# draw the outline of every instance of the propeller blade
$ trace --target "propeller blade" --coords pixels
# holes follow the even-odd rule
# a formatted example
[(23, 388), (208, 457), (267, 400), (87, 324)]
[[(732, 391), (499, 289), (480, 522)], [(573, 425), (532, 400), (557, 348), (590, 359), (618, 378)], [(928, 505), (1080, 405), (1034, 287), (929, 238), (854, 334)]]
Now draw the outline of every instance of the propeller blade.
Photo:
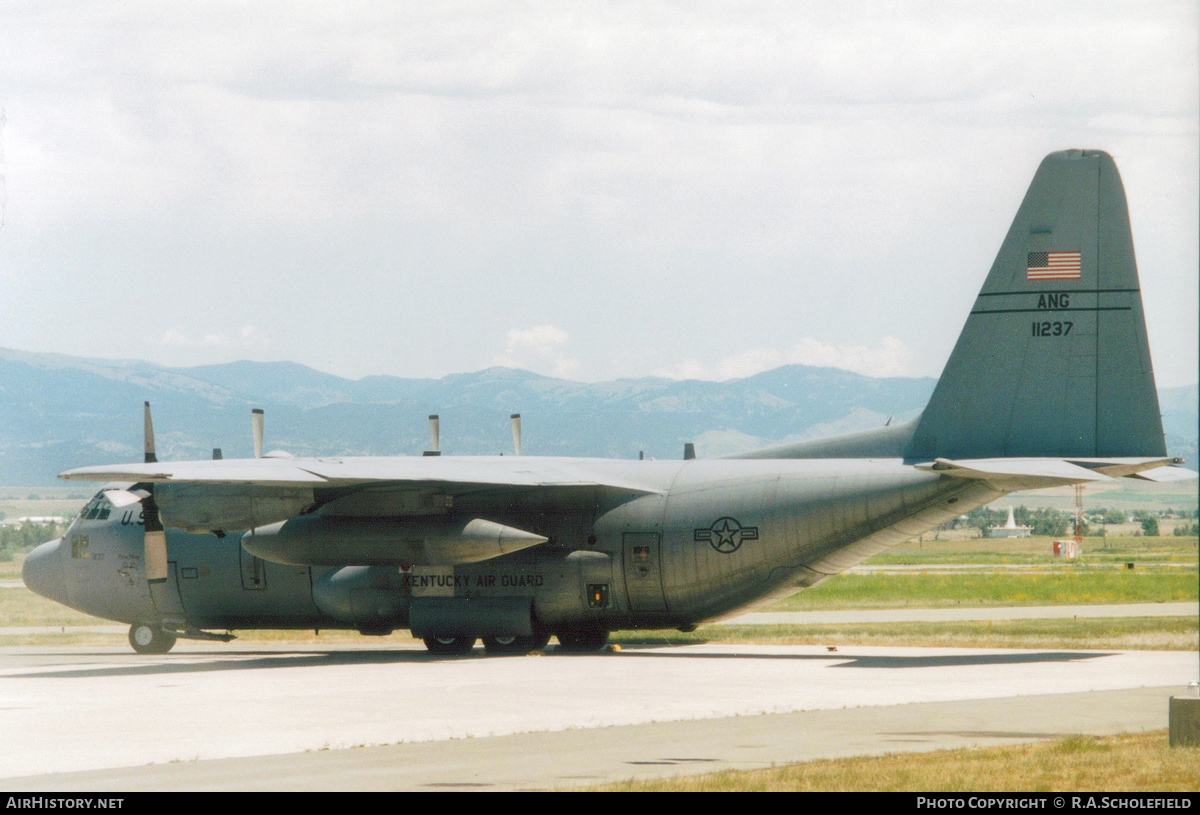
[(142, 500), (144, 528), (144, 561), (146, 578), (149, 583), (163, 582), (167, 579), (168, 569), (167, 551), (165, 533), (153, 495), (152, 487), (147, 487), (149, 494)]
[(151, 413), (150, 402), (144, 401), (144, 463), (153, 463), (157, 462), (154, 434)]
[(265, 418), (263, 409), (252, 409), (252, 427), (255, 458), (261, 458), (263, 447), (264, 423)]
[(515, 455), (521, 456), (521, 415), (518, 413), (511, 415), (512, 430)]
[[(146, 486), (147, 495), (143, 497), (126, 490), (115, 489), (105, 491), (105, 495), (113, 506), (119, 508), (137, 503), (141, 503), (144, 526), (143, 531), (144, 563), (146, 579), (150, 583), (164, 582), (167, 577), (167, 555), (165, 533), (153, 495), (152, 486)], [(156, 450), (150, 403), (144, 401), (144, 463), (157, 463)]]

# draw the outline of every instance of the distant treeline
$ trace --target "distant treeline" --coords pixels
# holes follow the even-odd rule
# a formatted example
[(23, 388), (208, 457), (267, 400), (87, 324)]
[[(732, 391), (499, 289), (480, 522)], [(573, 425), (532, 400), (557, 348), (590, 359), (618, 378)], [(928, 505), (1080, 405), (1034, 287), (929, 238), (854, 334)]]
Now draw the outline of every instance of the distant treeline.
[(14, 524), (0, 526), (0, 560), (11, 560), (14, 554), (21, 552), (28, 552), (41, 543), (60, 537), (66, 530), (68, 523), (26, 523), (18, 525)]
[[(1200, 515), (1198, 510), (1177, 511), (1170, 509), (1161, 511), (1137, 510), (1127, 513), (1118, 509), (1097, 508), (1086, 510), (1081, 531), (1083, 535), (1104, 536), (1106, 525), (1138, 522), (1145, 536), (1159, 536), (1159, 519), (1197, 519)], [(1013, 511), (1015, 524), (1031, 527), (1031, 535), (1056, 537), (1074, 532), (1074, 514), (1049, 508), (1030, 509), (1024, 506), (1016, 506)], [(986, 535), (988, 529), (1007, 525), (1008, 509), (991, 509), (983, 507), (971, 511), (965, 516), (945, 524), (940, 528), (949, 529), (968, 527), (979, 529), (982, 535)], [(1176, 524), (1174, 535), (1178, 536), (1195, 535), (1200, 531), (1200, 524)]]

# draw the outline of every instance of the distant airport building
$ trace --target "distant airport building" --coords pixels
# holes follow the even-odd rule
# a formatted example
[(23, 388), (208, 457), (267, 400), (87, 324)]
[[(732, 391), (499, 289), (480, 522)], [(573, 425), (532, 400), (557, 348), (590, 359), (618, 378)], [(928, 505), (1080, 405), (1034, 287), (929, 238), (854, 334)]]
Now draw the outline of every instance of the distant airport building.
[(1054, 558), (1060, 558), (1073, 559), (1079, 557), (1081, 548), (1079, 543), (1072, 539), (1053, 540), (1052, 550)]
[(988, 529), (987, 536), (993, 538), (1019, 538), (1030, 537), (1032, 527), (1026, 526), (1019, 526), (1015, 523), (1014, 508), (1010, 506), (1008, 512), (1008, 516), (1007, 523), (1001, 527), (992, 527)]
[(9, 526), (20, 526), (26, 524), (60, 524), (66, 522), (66, 518), (59, 516), (24, 516), (13, 519), (7, 519), (0, 521), (0, 525)]

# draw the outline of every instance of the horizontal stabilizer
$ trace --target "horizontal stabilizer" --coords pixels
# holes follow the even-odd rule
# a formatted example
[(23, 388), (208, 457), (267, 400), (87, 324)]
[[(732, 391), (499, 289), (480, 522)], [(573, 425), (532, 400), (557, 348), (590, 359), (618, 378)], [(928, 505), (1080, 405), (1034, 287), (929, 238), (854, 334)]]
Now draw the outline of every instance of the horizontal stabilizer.
[(1130, 476), (1139, 479), (1162, 483), (1191, 480), (1200, 477), (1200, 473), (1186, 468), (1171, 466), (1167, 466), (1136, 473)]
[(1006, 490), (1032, 489), (1097, 481), (1112, 480), (1107, 475), (1062, 459), (1044, 458), (1006, 458), (963, 460), (953, 460), (938, 458), (931, 464), (926, 463), (914, 465), (919, 469), (952, 477), (986, 481)]
[(1150, 457), (1072, 457), (1068, 458), (1009, 458), (953, 460), (939, 457), (932, 463), (915, 464), (915, 468), (953, 477), (986, 481), (1006, 489), (1025, 489), (1108, 480), (1120, 477), (1130, 477), (1159, 482), (1180, 481), (1198, 477), (1198, 473), (1174, 465), (1183, 462), (1178, 458)]

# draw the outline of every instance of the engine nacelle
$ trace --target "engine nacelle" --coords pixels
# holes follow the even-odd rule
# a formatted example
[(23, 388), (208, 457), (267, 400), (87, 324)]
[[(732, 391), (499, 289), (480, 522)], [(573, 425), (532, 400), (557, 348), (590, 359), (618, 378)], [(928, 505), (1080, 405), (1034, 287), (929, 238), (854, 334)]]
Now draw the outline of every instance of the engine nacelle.
[(242, 544), (247, 551), (265, 560), (292, 565), (456, 565), (488, 560), (546, 542), (546, 537), (484, 519), (455, 517), (419, 517), (406, 519), (329, 517), (312, 514), (252, 530), (243, 537)]

